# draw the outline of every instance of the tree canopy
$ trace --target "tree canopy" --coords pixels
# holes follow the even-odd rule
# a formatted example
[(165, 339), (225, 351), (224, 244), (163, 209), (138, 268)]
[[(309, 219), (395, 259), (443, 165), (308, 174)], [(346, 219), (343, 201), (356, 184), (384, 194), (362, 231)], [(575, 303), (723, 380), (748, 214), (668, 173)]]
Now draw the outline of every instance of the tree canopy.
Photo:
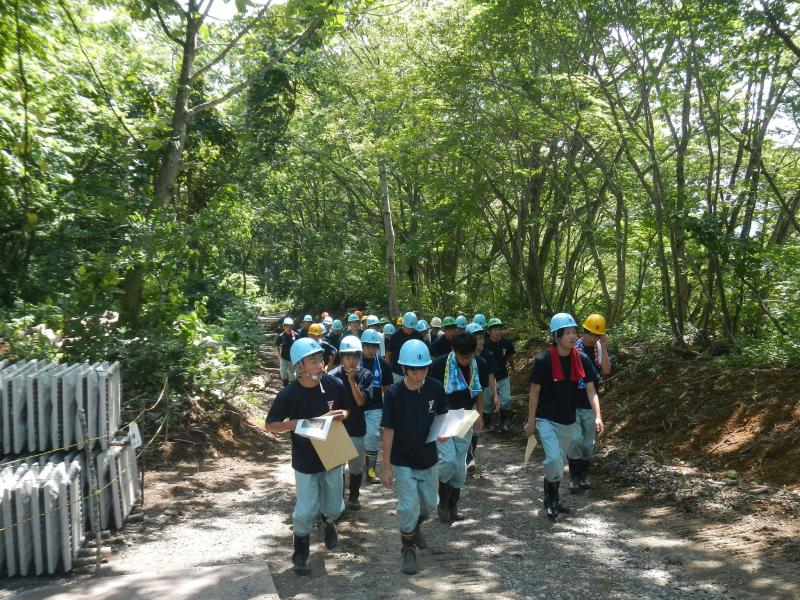
[[(664, 338), (677, 345), (769, 362), (796, 360), (800, 315), (799, 226), (800, 15), (793, 3), (716, 1), (292, 0), (280, 4), (237, 0), (231, 19), (213, 16), (224, 0), (9, 0), (0, 10), (0, 305), (4, 323), (0, 338), (18, 341), (35, 322), (45, 322), (69, 340), (57, 351), (73, 359), (127, 357), (154, 386), (167, 364), (190, 388), (201, 377), (187, 365), (213, 372), (238, 362), (257, 345), (253, 324), (257, 298), (288, 299), (298, 308), (337, 311), (365, 307), (384, 314), (413, 309), (430, 316), (461, 311), (499, 315), (526, 333), (540, 331), (553, 312), (604, 313), (619, 338)], [(233, 348), (223, 361), (217, 348), (209, 339)]]

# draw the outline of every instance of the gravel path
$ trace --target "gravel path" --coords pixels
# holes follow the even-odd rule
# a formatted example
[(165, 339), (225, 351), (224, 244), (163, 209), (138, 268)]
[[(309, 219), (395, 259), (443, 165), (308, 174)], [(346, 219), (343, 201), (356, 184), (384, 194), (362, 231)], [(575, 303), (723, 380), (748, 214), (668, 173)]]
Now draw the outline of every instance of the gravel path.
[[(799, 598), (797, 554), (769, 553), (758, 540), (766, 528), (797, 533), (797, 514), (778, 520), (772, 512), (768, 522), (752, 510), (722, 511), (720, 519), (709, 519), (696, 511), (688, 512), (674, 501), (649, 498), (627, 479), (623, 486), (607, 472), (596, 475), (596, 489), (574, 497), (562, 490), (573, 515), (552, 524), (541, 513), (541, 455), (538, 450), (528, 467), (522, 468), (522, 435), (483, 434), (479, 447), (477, 472), (469, 478), (460, 503), (466, 520), (449, 527), (434, 520), (423, 525), (432, 548), (418, 553), (422, 571), (411, 578), (400, 573), (400, 544), (393, 493), (379, 485), (364, 486), (361, 511), (345, 513), (339, 523), (340, 543), (334, 551), (325, 551), (319, 526), (312, 534), (311, 577), (298, 577), (292, 572), (290, 515), (294, 500), (288, 436), (263, 437), (262, 446), (235, 456), (220, 456), (147, 474), (145, 523), (128, 525), (124, 541), (116, 544), (114, 553), (103, 571), (107, 575), (195, 566), (267, 561), (281, 598), (334, 598), (363, 599), (418, 597), (513, 598)], [(255, 415), (263, 415), (275, 391), (268, 383), (278, 381), (272, 356), (267, 357), (265, 403)]]

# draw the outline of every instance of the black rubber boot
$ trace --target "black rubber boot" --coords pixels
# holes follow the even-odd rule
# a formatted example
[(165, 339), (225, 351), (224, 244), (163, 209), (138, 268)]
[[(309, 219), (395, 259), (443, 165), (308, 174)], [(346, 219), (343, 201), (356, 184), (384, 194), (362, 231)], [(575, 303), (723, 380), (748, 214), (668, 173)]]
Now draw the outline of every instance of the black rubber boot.
[(416, 574), (418, 571), (415, 546), (415, 535), (413, 532), (408, 534), (401, 532), (402, 547), (401, 551), (402, 557), (402, 565), (401, 569), (404, 574)]
[(379, 484), (380, 480), (377, 475), (376, 469), (377, 465), (377, 453), (366, 453), (366, 478), (369, 484)]
[(568, 459), (568, 464), (570, 476), (570, 481), (568, 487), (570, 493), (577, 493), (581, 488), (580, 484), (581, 482), (581, 461), (576, 459)]
[(505, 410), (500, 410), (500, 421), (499, 430), (503, 433), (509, 432), (509, 411)]
[(452, 522), (449, 504), (450, 497), (454, 489), (447, 484), (439, 481), (439, 488), (438, 492), (439, 502), (437, 508), (437, 512), (439, 519), (443, 522), (448, 524)]
[(547, 517), (554, 521), (557, 519), (559, 513), (558, 482), (550, 482), (545, 479), (544, 482), (544, 488), (545, 496), (544, 501)]
[(590, 466), (590, 462), (588, 459), (580, 460), (580, 480), (579, 484), (582, 490), (590, 489), (591, 486), (588, 480), (588, 473)]
[(310, 536), (306, 535), (307, 536), (294, 536), (294, 549), (292, 557), (295, 573), (298, 575), (309, 575), (311, 571), (310, 569), (309, 562)]
[(338, 543), (338, 532), (334, 521), (328, 519), (323, 515), (322, 519), (324, 524), (324, 542), (327, 549), (334, 549)]
[(414, 533), (414, 538), (415, 546), (420, 549), (424, 550), (428, 548), (427, 538), (422, 534), (421, 529), (421, 525), (424, 520), (422, 517), (419, 517)]
[(359, 494), (363, 476), (363, 474), (353, 475), (351, 473), (349, 483), (349, 492), (347, 504), (348, 508), (355, 511), (359, 510), (361, 507), (359, 500)]
[(450, 514), (450, 518), (452, 522), (460, 521), (464, 520), (464, 517), (458, 513), (458, 502), (460, 498), (460, 488), (452, 488), (451, 487), (452, 491), (449, 498), (448, 506)]
[(467, 453), (466, 460), (466, 465), (467, 471), (474, 471), (477, 467), (475, 459), (477, 445), (478, 443), (478, 435), (473, 433), (470, 446)]
[(558, 514), (570, 514), (572, 510), (562, 504), (561, 505), (559, 490), (561, 481), (553, 482), (555, 492), (555, 500), (558, 510)]
[(492, 421), (493, 413), (489, 412), (490, 413), (483, 413), (483, 418), (484, 428), (486, 431), (490, 431), (492, 426)]

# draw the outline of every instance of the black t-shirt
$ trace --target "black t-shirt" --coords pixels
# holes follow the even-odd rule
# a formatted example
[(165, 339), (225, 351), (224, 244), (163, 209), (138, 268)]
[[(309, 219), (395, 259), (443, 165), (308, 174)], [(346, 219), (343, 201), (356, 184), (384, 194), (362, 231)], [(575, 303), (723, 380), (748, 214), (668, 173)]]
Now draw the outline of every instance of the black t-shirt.
[(516, 353), (512, 342), (507, 338), (503, 337), (497, 342), (493, 342), (487, 333), (483, 346), (493, 354), (497, 365), (497, 371), (495, 375), (498, 381), (505, 379), (509, 376), (508, 367), (508, 360), (510, 356)]
[(276, 338), (276, 346), (280, 348), (280, 358), (287, 360), (290, 360), (290, 350), (292, 345), (296, 339), (299, 339), (297, 332), (293, 331), (289, 334), (282, 332)]
[[(584, 352), (595, 367), (597, 374), (597, 379), (595, 382), (596, 388), (599, 384), (601, 377), (597, 363), (596, 354), (596, 346), (583, 346), (580, 350)], [(580, 409), (591, 409), (591, 405), (589, 401), (588, 392), (577, 402), (576, 407)]]
[[(492, 352), (485, 348), (485, 345), (479, 356), (486, 362), (487, 368), (489, 375), (496, 375), (498, 367), (497, 363)], [(488, 385), (484, 387), (488, 387)]]
[(402, 375), (402, 369), (398, 362), (400, 350), (405, 342), (412, 339), (421, 339), (419, 332), (413, 331), (408, 335), (401, 327), (391, 336), (390, 346), (388, 349), (391, 353), (391, 367), (393, 372)]
[[(474, 409), (478, 398), (472, 398), (469, 389), (465, 389), (451, 394), (446, 394), (449, 409), (456, 410), (461, 408), (470, 410)], [(445, 381), (444, 374), (447, 361), (448, 355), (438, 357), (434, 360), (430, 368), (429, 377), (437, 380), (444, 385)], [(482, 389), (488, 387), (489, 378), (489, 372), (486, 362), (480, 357), (476, 357), (479, 378)], [(469, 373), (470, 367), (458, 365), (468, 386), (470, 384)]]
[[(529, 379), (530, 383), (541, 385), (536, 417), (562, 424), (570, 424), (575, 422), (576, 410), (581, 399), (586, 400), (587, 394), (586, 389), (579, 389), (578, 383), (570, 380), (571, 371), (570, 357), (559, 357), (565, 378), (564, 380), (557, 383), (553, 382), (550, 357), (549, 351), (545, 351), (536, 357)], [(585, 374), (585, 383), (591, 382), (596, 384), (599, 377), (593, 364), (585, 354), (579, 351), (579, 356), (582, 362)]]
[(445, 414), (448, 410), (443, 387), (440, 382), (428, 377), (420, 389), (413, 391), (409, 390), (403, 381), (391, 385), (385, 395), (381, 426), (394, 430), (390, 461), (392, 465), (421, 470), (433, 467), (438, 461), (436, 442), (425, 443), (436, 414)]
[(301, 328), (297, 330), (297, 339), (303, 338), (308, 336), (308, 329), (305, 327), (301, 327)]
[[(365, 408), (357, 405), (349, 382), (342, 366), (339, 366), (331, 371), (329, 375), (336, 378), (341, 381), (344, 387), (344, 394), (343, 407), (349, 411), (348, 418), (343, 422), (348, 433), (352, 437), (361, 437), (366, 435), (366, 423), (364, 415)], [(371, 392), (372, 373), (362, 368), (357, 368), (357, 372), (355, 378), (359, 389), (365, 397), (365, 399), (368, 403)]]
[(432, 343), (430, 349), (432, 358), (449, 354), (452, 350), (452, 342), (443, 334), (435, 339)]
[(367, 399), (367, 402), (363, 408), (365, 410), (373, 410), (382, 408), (383, 404), (383, 386), (387, 386), (393, 384), (393, 379), (390, 367), (383, 359), (377, 357), (371, 360), (363, 358), (363, 364), (365, 369), (372, 373), (372, 369), (374, 365), (374, 360), (379, 360), (381, 368), (381, 387), (374, 387), (374, 374), (371, 388), (372, 392), (372, 397)]
[(360, 329), (355, 332), (351, 331), (349, 327), (348, 328), (344, 330), (342, 336), (343, 338), (349, 336), (354, 336), (360, 339), (363, 332)]
[[(344, 396), (344, 391), (341, 380), (325, 375), (320, 379), (320, 385), (308, 389), (297, 381), (293, 381), (276, 396), (266, 418), (268, 424), (288, 420), (318, 417), (332, 410), (343, 408)], [(309, 474), (324, 472), (325, 469), (320, 460), (309, 439), (291, 432), (292, 448), (292, 467), (299, 472)]]
[(328, 342), (338, 351), (342, 337), (340, 334), (331, 331), (323, 335), (323, 339), (324, 339)]

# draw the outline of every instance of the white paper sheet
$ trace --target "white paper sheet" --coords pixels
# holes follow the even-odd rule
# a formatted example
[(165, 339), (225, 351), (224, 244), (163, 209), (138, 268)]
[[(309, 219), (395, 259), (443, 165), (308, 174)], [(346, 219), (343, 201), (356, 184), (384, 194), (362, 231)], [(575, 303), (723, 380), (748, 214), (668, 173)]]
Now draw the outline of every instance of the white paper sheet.
[(325, 441), (327, 438), (330, 430), (333, 417), (329, 416), (321, 416), (315, 418), (298, 420), (295, 430), (295, 434), (305, 437)]
[(464, 409), (459, 409), (455, 410), (450, 410), (443, 415), (437, 415), (434, 420), (430, 428), (428, 437), (426, 443), (434, 441), (439, 437), (453, 437), (459, 432), (464, 415)]

